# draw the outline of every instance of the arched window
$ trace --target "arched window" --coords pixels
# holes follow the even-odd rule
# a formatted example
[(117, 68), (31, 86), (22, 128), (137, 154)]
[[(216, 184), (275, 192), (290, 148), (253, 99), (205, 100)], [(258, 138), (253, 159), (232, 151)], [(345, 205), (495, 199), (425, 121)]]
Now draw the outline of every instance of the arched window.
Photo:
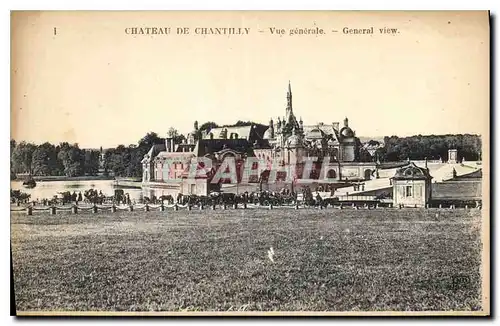
[(334, 169), (330, 169), (327, 173), (327, 178), (336, 178), (336, 171)]
[(371, 178), (372, 171), (369, 169), (368, 169), (364, 171), (364, 179), (366, 180), (370, 180)]

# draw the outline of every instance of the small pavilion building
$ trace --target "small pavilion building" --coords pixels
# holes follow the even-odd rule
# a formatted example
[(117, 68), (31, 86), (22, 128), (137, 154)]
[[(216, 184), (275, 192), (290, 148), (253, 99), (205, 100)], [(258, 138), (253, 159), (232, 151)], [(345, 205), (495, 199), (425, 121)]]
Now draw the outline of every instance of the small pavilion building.
[(432, 186), (431, 182), (432, 178), (427, 168), (423, 168), (416, 166), (412, 161), (410, 164), (397, 170), (392, 180), (393, 188), (393, 202), (395, 206), (408, 207), (426, 207), (426, 204), (431, 200), (431, 192)]

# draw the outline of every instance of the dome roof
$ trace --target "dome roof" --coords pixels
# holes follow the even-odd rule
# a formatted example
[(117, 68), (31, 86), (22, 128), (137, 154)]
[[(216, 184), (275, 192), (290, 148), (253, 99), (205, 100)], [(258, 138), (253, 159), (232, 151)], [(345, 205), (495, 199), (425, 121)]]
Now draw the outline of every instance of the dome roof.
[(397, 170), (393, 178), (395, 179), (412, 180), (427, 179), (431, 179), (432, 177), (430, 175), (428, 170), (417, 166), (412, 162), (410, 164), (401, 168)]
[(350, 127), (343, 127), (340, 132), (341, 135), (345, 138), (349, 138), (354, 137), (354, 133)]

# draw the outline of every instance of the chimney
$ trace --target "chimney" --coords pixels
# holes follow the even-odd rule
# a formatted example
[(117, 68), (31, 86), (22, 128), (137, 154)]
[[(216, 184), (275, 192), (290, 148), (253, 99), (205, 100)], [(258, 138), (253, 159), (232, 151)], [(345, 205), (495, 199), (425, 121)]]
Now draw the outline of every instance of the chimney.
[(166, 152), (170, 152), (172, 151), (171, 140), (173, 140), (169, 137), (168, 136), (165, 140)]

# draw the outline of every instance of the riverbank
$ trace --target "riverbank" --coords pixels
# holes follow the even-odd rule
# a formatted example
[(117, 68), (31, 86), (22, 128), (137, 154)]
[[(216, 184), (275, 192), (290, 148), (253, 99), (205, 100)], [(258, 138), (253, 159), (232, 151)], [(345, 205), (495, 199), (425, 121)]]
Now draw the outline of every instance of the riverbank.
[[(36, 181), (50, 182), (51, 181), (82, 181), (105, 180), (112, 180), (116, 179), (112, 176), (107, 176), (99, 175), (97, 176), (80, 176), (76, 177), (58, 176), (33, 176), (33, 179)], [(24, 175), (17, 175), (17, 178), (10, 181), (22, 181), (24, 180), (28, 177)]]

